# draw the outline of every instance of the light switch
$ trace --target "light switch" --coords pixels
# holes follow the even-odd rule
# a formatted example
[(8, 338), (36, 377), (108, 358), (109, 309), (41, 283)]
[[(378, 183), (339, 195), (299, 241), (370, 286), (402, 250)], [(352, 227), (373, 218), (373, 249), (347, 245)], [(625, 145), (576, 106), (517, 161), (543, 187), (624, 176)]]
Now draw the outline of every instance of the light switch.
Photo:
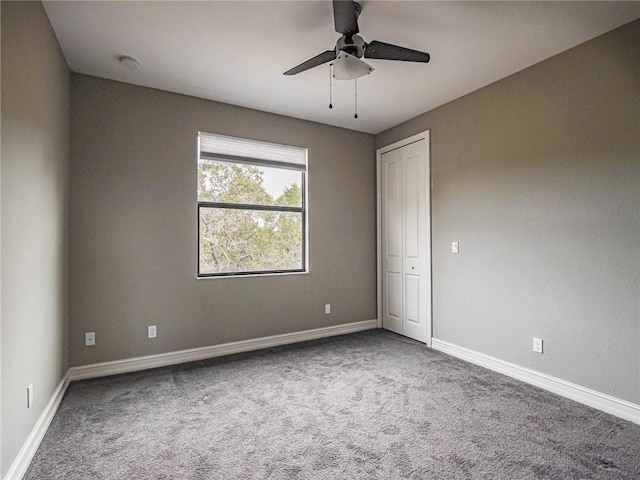
[(27, 409), (30, 409), (33, 404), (34, 400), (33, 391), (33, 384), (30, 384), (27, 388)]
[(458, 254), (459, 252), (459, 243), (457, 242), (452, 242), (451, 246), (451, 250), (453, 254)]
[(543, 340), (539, 338), (533, 338), (533, 350), (534, 352), (542, 354), (543, 352)]

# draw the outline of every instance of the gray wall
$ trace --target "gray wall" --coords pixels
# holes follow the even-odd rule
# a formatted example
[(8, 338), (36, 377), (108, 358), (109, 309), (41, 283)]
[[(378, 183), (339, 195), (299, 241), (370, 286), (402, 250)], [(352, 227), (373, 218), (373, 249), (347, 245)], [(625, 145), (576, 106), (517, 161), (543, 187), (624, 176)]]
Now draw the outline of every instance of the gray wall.
[[(69, 353), (71, 366), (211, 345), (376, 318), (375, 173), (375, 138), (370, 135), (142, 87), (82, 75), (72, 74), (70, 198), (70, 322)], [(210, 132), (309, 148), (309, 204), (310, 274), (249, 278), (196, 279), (197, 243), (196, 182), (197, 131)], [(96, 331), (97, 345), (85, 348), (83, 335), (88, 331)], [(158, 338), (146, 339), (147, 325), (158, 326)], [(332, 314), (324, 315), (324, 303), (332, 304)]]
[[(434, 337), (573, 382), (636, 403), (640, 403), (640, 109), (640, 20), (621, 28), (382, 133), (376, 137), (378, 148), (426, 129), (431, 129), (433, 260), (433, 315)], [(531, 353), (533, 336), (544, 338), (545, 355)], [(460, 255), (450, 254), (453, 240), (460, 242)]]
[[(70, 75), (43, 8), (39, 2), (12, 3), (4, 1), (0, 3), (2, 63), (1, 125), (2, 135), (1, 193), (2, 361), (2, 461), (1, 476), (5, 474), (66, 371), (66, 228), (69, 131), (69, 97)], [(26, 389), (31, 382), (34, 386), (35, 404), (30, 410), (26, 409)]]

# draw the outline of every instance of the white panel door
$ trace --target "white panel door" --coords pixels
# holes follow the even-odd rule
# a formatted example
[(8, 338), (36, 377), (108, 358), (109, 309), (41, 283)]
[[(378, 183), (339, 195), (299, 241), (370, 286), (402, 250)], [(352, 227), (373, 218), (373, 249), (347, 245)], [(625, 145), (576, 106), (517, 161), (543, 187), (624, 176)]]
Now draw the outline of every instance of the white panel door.
[(403, 329), (402, 334), (420, 341), (430, 342), (430, 322), (431, 300), (427, 288), (430, 278), (430, 271), (428, 263), (430, 240), (427, 234), (428, 211), (427, 209), (429, 194), (427, 182), (427, 173), (425, 139), (406, 146), (402, 148), (403, 190), (403, 211), (404, 229), (403, 236), (404, 242), (403, 255), (403, 278), (405, 314), (403, 318)]
[(402, 334), (403, 304), (403, 290), (402, 221), (402, 156), (400, 150), (395, 150), (383, 155), (381, 192), (382, 200), (382, 282), (383, 310), (382, 315), (384, 328)]
[(381, 264), (382, 315), (383, 327), (390, 330), (429, 344), (431, 339), (431, 326), (429, 198), (428, 164), (426, 138), (381, 154)]

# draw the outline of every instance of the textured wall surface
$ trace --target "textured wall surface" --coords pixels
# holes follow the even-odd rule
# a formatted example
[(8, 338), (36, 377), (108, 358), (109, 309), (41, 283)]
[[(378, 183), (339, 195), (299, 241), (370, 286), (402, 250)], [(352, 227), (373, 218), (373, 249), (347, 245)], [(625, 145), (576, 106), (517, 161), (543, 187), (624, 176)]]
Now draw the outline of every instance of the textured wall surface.
[[(1, 11), (2, 77), (1, 119), (2, 131), (1, 199), (2, 331), (1, 337), (2, 349), (2, 477), (10, 466), (66, 370), (66, 230), (69, 135), (69, 72), (43, 8), (39, 2), (4, 2), (0, 4)], [(25, 404), (28, 384), (34, 385), (34, 404), (28, 411)]]
[[(573, 382), (636, 403), (640, 401), (640, 41), (640, 21), (636, 21), (376, 136), (378, 148), (426, 129), (431, 129), (433, 265), (433, 315), (434, 337)], [(533, 336), (544, 338), (545, 354), (532, 353)], [(460, 241), (460, 255), (451, 255), (451, 241)]]
[[(77, 365), (212, 345), (376, 318), (375, 169), (375, 138), (370, 135), (127, 84), (72, 74), (70, 200), (70, 364)], [(196, 279), (197, 239), (196, 182), (197, 131), (216, 133), (308, 148), (309, 238), (310, 274), (269, 277)], [(88, 349), (83, 343), (83, 332), (96, 331), (97, 345)], [(158, 326), (158, 338), (147, 339), (147, 324)], [(332, 304), (332, 314), (324, 315), (324, 303)]]

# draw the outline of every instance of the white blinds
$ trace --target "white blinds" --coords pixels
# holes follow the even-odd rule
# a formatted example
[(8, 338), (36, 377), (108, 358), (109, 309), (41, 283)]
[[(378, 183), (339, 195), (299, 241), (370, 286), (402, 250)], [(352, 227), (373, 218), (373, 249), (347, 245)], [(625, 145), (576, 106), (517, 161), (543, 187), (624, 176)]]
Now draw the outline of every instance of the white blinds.
[(279, 166), (294, 168), (298, 170), (306, 170), (307, 158), (307, 149), (303, 148), (264, 142), (199, 132), (199, 143), (200, 157), (206, 159), (218, 158), (226, 161)]

